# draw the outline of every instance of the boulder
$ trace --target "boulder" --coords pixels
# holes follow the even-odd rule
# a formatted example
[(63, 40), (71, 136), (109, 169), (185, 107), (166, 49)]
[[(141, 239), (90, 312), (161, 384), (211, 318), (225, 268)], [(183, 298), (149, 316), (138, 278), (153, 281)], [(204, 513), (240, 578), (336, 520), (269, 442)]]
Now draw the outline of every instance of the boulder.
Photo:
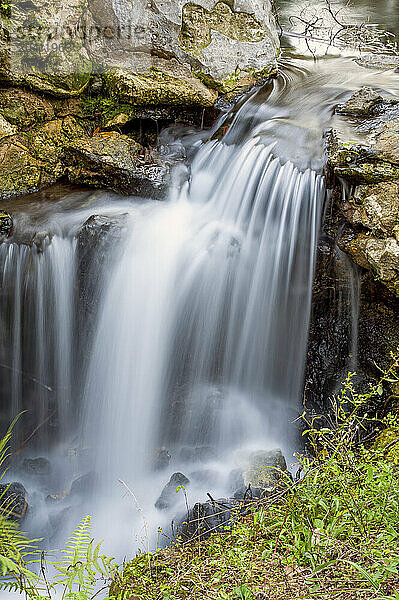
[(26, 490), (22, 484), (14, 481), (13, 483), (0, 485), (0, 512), (6, 516), (10, 520), (20, 521), (25, 517), (28, 507), (27, 499), (28, 495)]
[(247, 514), (249, 511), (248, 504), (236, 499), (220, 498), (220, 499), (203, 503), (196, 503), (184, 519), (180, 521), (178, 528), (178, 535), (185, 541), (189, 541), (198, 542), (206, 539), (211, 535), (218, 532), (227, 530), (231, 524), (238, 516)]
[(71, 183), (99, 188), (107, 188), (128, 195), (150, 196), (161, 197), (164, 192), (168, 169), (154, 156), (145, 154), (141, 146), (130, 137), (114, 132), (96, 134), (92, 138), (84, 137), (75, 141), (68, 146), (65, 152), (65, 162), (67, 166), (67, 176)]
[(160, 510), (164, 510), (169, 508), (176, 504), (177, 500), (177, 489), (181, 486), (187, 487), (190, 483), (190, 480), (180, 472), (173, 474), (161, 493), (160, 497), (159, 497), (154, 506)]
[(286, 482), (289, 475), (285, 459), (280, 449), (276, 449), (269, 451), (262, 451), (253, 452), (241, 457), (241, 461), (243, 468), (243, 475), (244, 485), (268, 490), (272, 489), (281, 482)]
[(162, 447), (163, 448), (156, 448), (153, 452), (152, 461), (153, 469), (156, 471), (160, 471), (165, 469), (168, 467), (171, 460), (171, 455), (166, 448)]
[(0, 211), (0, 240), (4, 240), (5, 238), (10, 237), (13, 231), (13, 220), (11, 216), (8, 212), (2, 211)]
[(26, 474), (40, 477), (47, 476), (51, 475), (51, 464), (49, 460), (45, 458), (40, 457), (35, 459), (30, 458), (24, 459), (22, 463), (22, 469)]
[(15, 88), (4, 88), (0, 90), (0, 114), (10, 123), (18, 129), (27, 129), (38, 123), (54, 119), (56, 115), (52, 103), (46, 98), (27, 90)]
[(106, 89), (111, 97), (116, 98), (121, 102), (136, 106), (167, 105), (187, 106), (198, 105), (206, 107), (213, 106), (218, 96), (204, 86), (191, 72), (189, 68), (181, 64), (176, 60), (154, 59), (150, 68), (146, 72), (134, 73), (118, 68), (107, 71), (104, 76)]
[(383, 103), (383, 96), (370, 87), (364, 87), (352, 95), (345, 104), (341, 105), (337, 108), (337, 112), (342, 114), (356, 116), (369, 116), (374, 114), (379, 104)]

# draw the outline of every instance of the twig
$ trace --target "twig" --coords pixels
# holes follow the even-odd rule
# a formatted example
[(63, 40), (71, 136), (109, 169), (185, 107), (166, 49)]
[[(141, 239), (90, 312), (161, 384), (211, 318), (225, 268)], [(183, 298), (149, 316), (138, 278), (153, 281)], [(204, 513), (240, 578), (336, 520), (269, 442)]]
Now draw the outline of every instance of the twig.
[(150, 573), (151, 571), (151, 564), (149, 546), (148, 525), (145, 517), (141, 507), (136, 496), (132, 490), (130, 488), (123, 480), (119, 479), (119, 482), (123, 485), (134, 500), (138, 511), (143, 521), (146, 538), (147, 546), (147, 552), (149, 567)]

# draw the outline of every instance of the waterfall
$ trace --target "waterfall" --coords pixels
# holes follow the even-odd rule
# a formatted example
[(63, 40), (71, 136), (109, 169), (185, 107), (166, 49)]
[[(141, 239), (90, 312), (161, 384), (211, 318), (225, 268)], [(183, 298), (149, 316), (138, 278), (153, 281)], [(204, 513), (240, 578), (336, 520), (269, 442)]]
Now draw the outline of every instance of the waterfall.
[[(86, 505), (78, 502), (77, 511), (92, 513), (103, 537), (117, 541), (137, 535), (140, 528), (134, 503), (125, 501), (120, 479), (130, 487), (154, 528), (176, 516), (171, 512), (162, 517), (153, 505), (171, 473), (178, 470), (194, 478), (212, 471), (215, 475), (212, 491), (216, 495), (229, 493), (227, 483), (240, 453), (282, 447), (289, 455), (295, 448), (297, 435), (293, 423), (299, 413), (307, 344), (315, 253), (325, 185), (319, 168), (306, 167), (303, 153), (299, 166), (286, 154), (282, 158), (275, 142), (269, 114), (265, 120), (264, 104), (241, 106), (223, 140), (195, 141), (195, 154), (185, 178), (183, 166), (177, 167), (169, 199), (163, 202), (128, 200), (120, 205), (105, 200), (102, 207), (81, 209), (39, 248), (13, 243), (0, 245), (1, 290), (1, 368), (8, 372), (0, 396), (3, 407), (12, 398), (12, 416), (25, 408), (29, 410), (27, 432), (41, 428), (36, 452), (55, 453), (58, 442), (58, 491), (68, 489), (73, 478), (94, 471), (100, 483)], [(119, 249), (106, 259), (106, 247), (90, 267), (96, 273), (83, 273), (78, 230), (90, 214), (112, 214), (123, 211), (124, 226), (114, 243)], [(165, 447), (172, 456), (168, 472), (158, 473), (152, 467), (154, 449)], [(199, 484), (190, 487), (191, 502), (205, 493)]]

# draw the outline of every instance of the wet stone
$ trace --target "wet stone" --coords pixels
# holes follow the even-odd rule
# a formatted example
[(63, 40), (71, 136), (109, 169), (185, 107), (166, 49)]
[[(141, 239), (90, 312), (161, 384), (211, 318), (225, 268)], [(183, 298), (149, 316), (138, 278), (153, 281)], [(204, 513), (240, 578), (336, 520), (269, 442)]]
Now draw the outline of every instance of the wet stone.
[(190, 484), (190, 480), (183, 474), (178, 472), (172, 475), (169, 481), (164, 488), (160, 496), (156, 502), (154, 506), (160, 510), (165, 510), (173, 506), (177, 502), (178, 496), (176, 491), (179, 486), (186, 486)]
[(8, 212), (2, 211), (0, 209), (0, 240), (5, 238), (10, 237), (13, 231), (13, 220), (11, 216)]
[(14, 482), (10, 484), (0, 484), (0, 512), (6, 516), (9, 520), (20, 521), (25, 517), (28, 507), (27, 499), (28, 495), (25, 487), (20, 483)]

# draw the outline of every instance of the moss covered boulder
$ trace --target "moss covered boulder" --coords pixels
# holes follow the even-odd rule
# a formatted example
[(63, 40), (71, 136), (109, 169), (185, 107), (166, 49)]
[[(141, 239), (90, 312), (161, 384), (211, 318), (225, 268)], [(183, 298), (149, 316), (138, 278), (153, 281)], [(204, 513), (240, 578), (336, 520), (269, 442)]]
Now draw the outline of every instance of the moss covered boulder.
[(63, 153), (67, 145), (74, 139), (81, 139), (84, 134), (84, 130), (72, 116), (47, 122), (22, 133), (8, 137), (0, 141), (0, 160), (2, 167), (0, 171), (0, 197), (9, 197), (35, 191), (50, 184), (55, 182), (64, 175)]
[(47, 99), (27, 90), (16, 88), (2, 88), (0, 91), (0, 115), (13, 125), (18, 129), (27, 129), (38, 123), (48, 120), (54, 119), (55, 113), (52, 103)]
[(117, 99), (121, 102), (138, 106), (159, 105), (172, 105), (185, 106), (198, 105), (206, 107), (213, 105), (217, 98), (217, 94), (209, 90), (195, 77), (191, 74), (190, 70), (180, 64), (175, 60), (156, 60), (149, 71), (141, 73), (133, 73), (117, 68), (107, 72), (104, 77), (107, 90), (110, 96)]
[(91, 138), (77, 139), (67, 147), (65, 158), (67, 166), (67, 174), (69, 181), (75, 184), (86, 185), (98, 188), (107, 188), (127, 195), (131, 194), (156, 197), (163, 194), (168, 171), (166, 167), (154, 156), (145, 153), (141, 145), (128, 136), (113, 132), (98, 133)]

